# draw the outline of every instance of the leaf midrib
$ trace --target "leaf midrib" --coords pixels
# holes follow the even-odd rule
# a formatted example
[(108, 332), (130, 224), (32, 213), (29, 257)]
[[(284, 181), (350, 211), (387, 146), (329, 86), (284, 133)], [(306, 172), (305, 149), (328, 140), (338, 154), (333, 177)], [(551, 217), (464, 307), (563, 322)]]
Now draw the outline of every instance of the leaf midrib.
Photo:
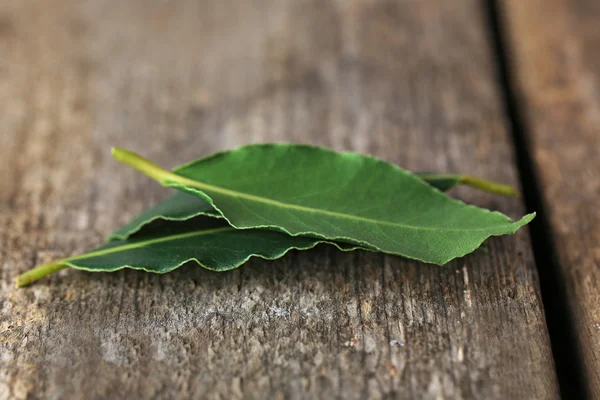
[(198, 231), (189, 232), (181, 234), (169, 235), (162, 237), (138, 242), (125, 245), (112, 247), (107, 249), (99, 250), (74, 257), (62, 260), (63, 262), (80, 260), (97, 257), (129, 250), (141, 248), (154, 244), (172, 241), (210, 234), (236, 230), (230, 226), (221, 228), (209, 229)]
[[(468, 229), (464, 228), (430, 227), (416, 226), (393, 222), (385, 221), (332, 211), (286, 203), (268, 198), (254, 195), (220, 187), (185, 177), (174, 172), (170, 173), (178, 179), (168, 178), (162, 183), (167, 186), (177, 185), (191, 186), (203, 190), (211, 190), (228, 196), (245, 199), (265, 204), (268, 204), (282, 208), (293, 209), (306, 212), (318, 213), (326, 215), (384, 225), (400, 227), (414, 230), (437, 231), (443, 230), (448, 231), (466, 231), (470, 232), (477, 231), (489, 231), (490, 227)], [(513, 221), (506, 221), (512, 225)]]

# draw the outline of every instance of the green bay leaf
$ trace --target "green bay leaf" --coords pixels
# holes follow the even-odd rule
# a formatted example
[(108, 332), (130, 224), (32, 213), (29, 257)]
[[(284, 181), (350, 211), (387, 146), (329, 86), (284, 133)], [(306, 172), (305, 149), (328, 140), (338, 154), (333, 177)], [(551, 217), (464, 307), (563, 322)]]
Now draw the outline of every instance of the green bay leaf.
[(126, 240), (114, 240), (90, 252), (37, 267), (17, 277), (17, 287), (23, 287), (47, 275), (68, 267), (95, 272), (110, 272), (126, 268), (141, 270), (157, 273), (165, 273), (171, 271), (188, 262), (195, 262), (204, 268), (216, 271), (224, 271), (236, 268), (251, 258), (256, 257), (271, 260), (281, 257), (291, 250), (307, 250), (321, 243), (328, 243), (344, 251), (356, 249), (356, 245), (341, 243), (329, 243), (316, 238), (292, 236), (276, 231), (253, 229), (242, 230), (231, 227), (225, 220), (207, 217), (198, 217), (185, 221), (158, 221), (147, 226), (143, 235), (136, 235)]
[[(179, 221), (187, 220), (199, 216), (208, 216), (216, 218), (222, 218), (221, 214), (214, 209), (208, 202), (197, 196), (178, 190), (174, 195), (136, 217), (127, 224), (111, 234), (107, 240), (124, 240), (140, 231), (148, 224), (158, 220)], [(439, 190), (446, 191), (460, 184), (464, 184), (499, 195), (515, 196), (516, 192), (512, 187), (484, 180), (467, 175), (426, 173), (414, 173), (418, 177)]]
[(179, 191), (164, 201), (140, 214), (128, 223), (111, 234), (106, 241), (119, 240), (124, 240), (128, 238), (132, 235), (137, 234), (148, 225), (156, 221), (183, 221), (200, 216), (205, 216), (215, 218), (224, 218), (210, 204), (199, 197), (183, 192)]
[(378, 159), (353, 153), (336, 153), (327, 149), (302, 145), (267, 144), (247, 146), (213, 155), (182, 166), (170, 172), (131, 152), (120, 149), (112, 150), (116, 159), (132, 166), (163, 184), (199, 197), (207, 202), (234, 227), (240, 229), (268, 228), (295, 236), (308, 236), (324, 240), (347, 242), (384, 252), (440, 265), (474, 251), (485, 240), (491, 236), (511, 234), (532, 220), (536, 214), (530, 214), (515, 222), (503, 214), (468, 205), (450, 198), (407, 171)]

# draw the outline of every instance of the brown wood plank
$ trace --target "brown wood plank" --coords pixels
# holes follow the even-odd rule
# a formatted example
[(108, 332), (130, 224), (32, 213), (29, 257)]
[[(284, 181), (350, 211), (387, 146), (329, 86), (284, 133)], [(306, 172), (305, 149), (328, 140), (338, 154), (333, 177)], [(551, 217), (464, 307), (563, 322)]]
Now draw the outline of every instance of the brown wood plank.
[[(12, 287), (15, 276), (41, 262), (93, 248), (112, 230), (168, 194), (164, 189), (111, 160), (109, 149), (114, 145), (134, 149), (168, 167), (222, 149), (251, 142), (284, 141), (310, 143), (373, 154), (410, 169), (470, 173), (516, 185), (516, 174), (479, 2), (472, 0), (449, 0), (442, 2), (274, 0), (240, 1), (151, 1), (11, 0), (0, 2), (0, 261), (2, 286), (0, 324), (0, 397), (15, 398), (367, 398), (557, 398), (557, 386), (527, 230), (512, 237), (494, 238), (476, 253), (442, 268), (373, 253), (340, 253), (326, 247), (289, 255), (275, 262), (253, 260), (239, 270), (217, 274), (190, 265), (163, 276), (127, 271), (103, 275), (68, 270), (21, 291)], [(461, 189), (454, 193), (463, 200), (519, 217), (524, 212), (520, 200), (499, 198)]]
[(590, 393), (595, 398), (600, 398), (600, 211), (598, 204), (600, 193), (600, 59), (597, 52), (600, 47), (600, 2), (593, 0), (541, 0), (529, 1), (507, 0), (504, 5), (509, 34), (518, 95), (530, 136), (532, 157), (540, 184), (557, 253), (558, 261), (566, 287), (569, 305), (573, 316), (580, 354), (583, 358), (585, 379)]

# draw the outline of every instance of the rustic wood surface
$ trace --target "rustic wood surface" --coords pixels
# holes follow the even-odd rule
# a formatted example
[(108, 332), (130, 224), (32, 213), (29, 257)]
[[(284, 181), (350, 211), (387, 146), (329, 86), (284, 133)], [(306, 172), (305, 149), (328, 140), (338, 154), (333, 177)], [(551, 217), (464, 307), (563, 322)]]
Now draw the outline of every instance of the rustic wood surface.
[(513, 63), (519, 96), (530, 135), (532, 153), (557, 251), (558, 261), (566, 288), (589, 392), (593, 398), (600, 398), (600, 211), (598, 204), (600, 195), (600, 59), (598, 52), (600, 45), (600, 2), (593, 0), (541, 0), (529, 1), (507, 0), (504, 7), (509, 27), (514, 59)]
[[(277, 262), (253, 261), (230, 273), (212, 273), (191, 265), (161, 276), (132, 271), (98, 274), (67, 270), (20, 291), (14, 288), (14, 277), (41, 262), (91, 249), (119, 225), (169, 194), (155, 183), (111, 160), (109, 149), (114, 145), (131, 148), (168, 167), (232, 146), (255, 142), (279, 141), (304, 142), (373, 154), (413, 170), (468, 172), (514, 185), (517, 179), (480, 3), (474, 0), (431, 2), (344, 0), (180, 1), (176, 7), (165, 1), (8, 0), (0, 3), (0, 264), (1, 268), (0, 361), (0, 398), (345, 398), (557, 398), (558, 390), (527, 229), (512, 237), (494, 238), (472, 255), (441, 268), (374, 253), (340, 253), (326, 247), (290, 254)], [(524, 213), (520, 199), (505, 199), (461, 189), (453, 193), (466, 201), (517, 217)], [(593, 247), (590, 236), (578, 238)]]

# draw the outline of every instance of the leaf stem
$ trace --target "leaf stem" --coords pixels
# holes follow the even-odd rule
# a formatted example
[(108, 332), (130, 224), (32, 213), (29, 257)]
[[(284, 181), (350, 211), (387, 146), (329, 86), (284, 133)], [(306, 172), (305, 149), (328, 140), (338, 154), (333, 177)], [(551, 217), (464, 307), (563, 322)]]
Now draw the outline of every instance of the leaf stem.
[(112, 154), (115, 160), (119, 161), (132, 167), (152, 178), (162, 183), (168, 179), (175, 180), (181, 179), (181, 177), (171, 172), (166, 170), (147, 159), (133, 152), (120, 148), (112, 148)]
[(164, 186), (169, 187), (169, 183), (176, 183), (197, 188), (205, 188), (209, 187), (215, 189), (219, 189), (201, 182), (187, 178), (165, 169), (147, 159), (142, 156), (130, 151), (120, 148), (112, 148), (112, 154), (114, 159), (120, 162), (130, 166), (158, 182)]
[(66, 260), (61, 260), (46, 264), (41, 265), (16, 277), (16, 283), (17, 289), (28, 285), (46, 276), (59, 271), (67, 267), (67, 265), (63, 263)]
[(225, 227), (219, 227), (211, 229), (206, 229), (183, 233), (169, 235), (153, 239), (137, 241), (128, 243), (125, 241), (116, 246), (93, 251), (76, 256), (59, 260), (39, 266), (23, 274), (19, 275), (16, 279), (17, 287), (23, 287), (48, 275), (59, 271), (67, 267), (67, 262), (69, 262), (103, 256), (128, 250), (137, 249), (147, 246), (159, 243), (178, 240), (196, 236), (215, 234), (233, 230), (229, 225)]
[(518, 197), (519, 195), (518, 191), (514, 188), (508, 185), (501, 184), (482, 179), (474, 176), (466, 175), (461, 175), (459, 180), (461, 184), (487, 192), (494, 194), (505, 196)]

